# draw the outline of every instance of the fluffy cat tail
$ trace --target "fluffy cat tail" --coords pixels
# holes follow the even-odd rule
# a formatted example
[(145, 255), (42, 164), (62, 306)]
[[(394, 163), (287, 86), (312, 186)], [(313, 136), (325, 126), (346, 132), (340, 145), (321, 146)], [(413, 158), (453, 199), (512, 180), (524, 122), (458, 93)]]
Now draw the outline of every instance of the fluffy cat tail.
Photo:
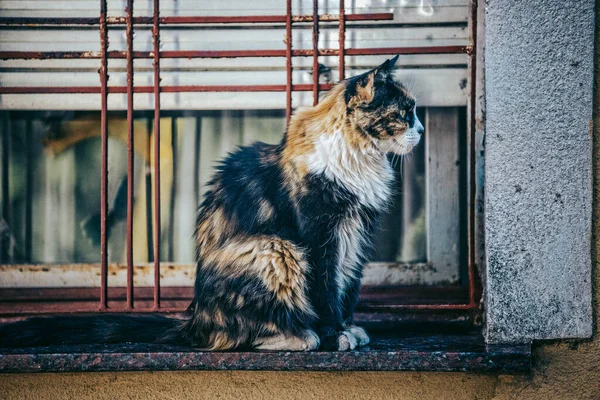
[(156, 315), (138, 315), (104, 314), (91, 316), (71, 316), (37, 317), (10, 323), (0, 324), (0, 347), (8, 348), (23, 347), (31, 347), (64, 344), (75, 344), (142, 343), (181, 344), (186, 344), (184, 339), (180, 333), (183, 320)]

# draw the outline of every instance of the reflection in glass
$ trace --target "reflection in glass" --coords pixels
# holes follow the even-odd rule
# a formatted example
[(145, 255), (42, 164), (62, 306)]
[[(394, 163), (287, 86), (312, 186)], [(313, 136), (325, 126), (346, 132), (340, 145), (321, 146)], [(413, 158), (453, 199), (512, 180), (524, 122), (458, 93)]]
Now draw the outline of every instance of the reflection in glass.
[[(2, 177), (8, 177), (8, 193), (0, 192), (4, 213), (0, 226), (2, 237), (2, 263), (95, 263), (100, 261), (100, 121), (98, 112), (2, 112)], [(188, 263), (194, 261), (193, 233), (197, 206), (217, 162), (237, 146), (251, 143), (258, 140), (276, 144), (281, 140), (285, 127), (284, 111), (262, 111), (215, 111), (167, 113), (161, 120), (160, 168), (161, 172), (161, 258), (165, 261)], [(389, 213), (382, 218), (382, 226), (376, 240), (374, 261), (399, 262), (426, 262), (425, 183), (424, 143), (410, 155), (392, 160), (397, 176), (394, 198)], [(150, 113), (136, 113), (134, 125), (134, 262), (139, 263), (153, 261), (152, 236), (153, 124)], [(109, 213), (107, 217), (109, 262), (125, 262), (125, 236), (127, 171), (126, 150), (127, 129), (125, 117), (121, 113), (109, 115), (108, 176)]]

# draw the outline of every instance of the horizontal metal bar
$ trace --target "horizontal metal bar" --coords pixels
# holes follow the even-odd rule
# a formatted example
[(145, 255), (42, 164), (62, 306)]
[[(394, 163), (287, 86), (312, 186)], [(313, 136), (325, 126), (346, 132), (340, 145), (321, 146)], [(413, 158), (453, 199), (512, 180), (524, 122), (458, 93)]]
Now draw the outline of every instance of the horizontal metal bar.
[[(161, 93), (205, 92), (286, 92), (286, 85), (237, 85), (225, 86), (211, 85), (207, 86), (201, 85), (183, 85), (179, 86), (161, 86)], [(100, 87), (92, 86), (66, 87), (41, 87), (0, 87), (0, 94), (51, 94), (66, 93), (95, 94), (100, 93)], [(137, 86), (133, 88), (135, 93), (153, 93), (154, 86)], [(127, 88), (124, 86), (110, 86), (107, 93), (117, 93), (122, 94), (127, 93)], [(312, 91), (312, 84), (299, 84), (292, 87), (292, 91)], [(328, 90), (334, 85), (330, 84), (319, 84), (319, 90)]]
[[(255, 16), (172, 16), (159, 18), (159, 23), (163, 25), (194, 24), (225, 24), (248, 23), (286, 23), (286, 15), (257, 15)], [(60, 18), (28, 17), (0, 17), (0, 25), (11, 26), (74, 25), (99, 25), (99, 18)], [(346, 15), (346, 21), (370, 21), (393, 20), (393, 13), (366, 13), (364, 14), (350, 14)], [(107, 17), (107, 24), (112, 25), (125, 25), (128, 17)], [(310, 15), (297, 15), (292, 17), (292, 22), (298, 23), (307, 22), (312, 22), (314, 16)], [(339, 20), (339, 16), (334, 14), (319, 15), (319, 22), (335, 22)], [(133, 20), (134, 24), (152, 25), (153, 21), (153, 17), (135, 17)]]
[[(88, 301), (96, 301), (99, 297), (101, 288), (97, 287), (74, 287), (52, 288), (34, 288), (21, 287), (17, 288), (0, 288), (0, 303), (49, 302)], [(170, 300), (188, 300), (192, 298), (194, 293), (194, 287), (175, 286), (177, 287), (166, 287), (162, 288), (162, 298)], [(153, 296), (153, 287), (137, 286), (134, 289), (136, 300), (152, 300)], [(126, 301), (126, 287), (114, 287), (109, 287), (108, 291), (111, 301)]]
[(470, 304), (383, 304), (373, 305), (369, 304), (362, 306), (358, 305), (360, 310), (379, 310), (377, 309), (386, 310), (466, 310), (477, 309), (478, 305), (468, 303)]
[(0, 60), (23, 59), (97, 59), (101, 58), (101, 52), (89, 51), (44, 52), (22, 51), (2, 51), (0, 54)]
[[(99, 308), (97, 300), (93, 302), (79, 301), (44, 303), (46, 302), (6, 304), (0, 304), (0, 317), (4, 317), (51, 314), (66, 313), (95, 313), (99, 312), (122, 313), (153, 313), (157, 312), (152, 300), (140, 300), (136, 301), (136, 308), (132, 309), (124, 306), (125, 301), (113, 301), (112, 298), (106, 308)], [(368, 305), (362, 306), (359, 304), (357, 311), (364, 312), (388, 312), (392, 313), (411, 310), (420, 311), (424, 310), (435, 311), (463, 311), (478, 310), (478, 307), (468, 304), (422, 304), (386, 305), (372, 306)], [(189, 305), (189, 299), (181, 300), (166, 300), (161, 297), (161, 302), (168, 305), (159, 309), (161, 313), (181, 313), (185, 312)], [(175, 306), (167, 306), (172, 303)]]
[[(229, 50), (225, 51), (213, 50), (195, 50), (161, 51), (159, 55), (162, 58), (232, 58), (259, 57), (286, 57), (286, 49), (279, 50)], [(383, 55), (406, 54), (470, 54), (473, 46), (425, 46), (423, 47), (355, 48), (345, 49), (346, 55)], [(0, 60), (21, 59), (98, 59), (102, 56), (100, 52), (90, 51), (58, 52), (3, 51), (1, 51)], [(292, 50), (292, 56), (299, 57), (313, 57), (313, 49), (305, 50)], [(318, 49), (318, 56), (339, 56), (339, 49)], [(146, 51), (134, 51), (132, 54), (134, 58), (154, 58), (154, 52)], [(108, 58), (125, 59), (127, 55), (126, 51), (109, 51)]]
[[(405, 303), (410, 300), (421, 299), (421, 302), (431, 304), (437, 303), (444, 304), (462, 304), (468, 298), (467, 286), (450, 285), (446, 286), (436, 286), (364, 285), (361, 289), (361, 299), (371, 303), (387, 301), (391, 298), (395, 299), (397, 303)], [(100, 287), (7, 287), (0, 289), (0, 303), (30, 301), (41, 301), (93, 300), (99, 297)], [(194, 291), (193, 286), (166, 286), (164, 290), (163, 297), (167, 299), (192, 299)], [(153, 297), (152, 286), (136, 286), (134, 290), (137, 298), (149, 300)], [(108, 288), (112, 300), (124, 300), (126, 296), (125, 287), (115, 286)], [(184, 264), (175, 264), (166, 262), (166, 267), (181, 266)], [(144, 264), (144, 265), (152, 268), (153, 264)], [(121, 265), (123, 269), (127, 265)], [(82, 264), (86, 266), (91, 264)]]
[[(467, 288), (462, 286), (417, 287), (411, 286), (367, 286), (361, 289), (360, 302), (358, 307), (360, 311), (370, 310), (379, 312), (383, 311), (416, 310), (468, 310), (478, 308), (470, 304), (465, 304), (468, 299)], [(99, 296), (100, 288), (4, 288), (0, 289), (0, 315), (7, 315), (20, 312), (29, 313), (74, 312), (94, 312), (98, 310), (96, 302)], [(193, 286), (184, 287), (168, 287), (162, 288), (161, 300), (165, 302), (167, 310), (174, 312), (184, 311), (193, 296)], [(133, 311), (123, 306), (126, 299), (126, 287), (112, 287), (107, 289), (110, 299), (109, 312), (128, 312)], [(153, 287), (135, 287), (136, 312), (152, 312)]]
[[(99, 309), (97, 302), (87, 302), (83, 304), (81, 302), (48, 304), (38, 303), (24, 304), (9, 310), (2, 310), (3, 306), (0, 304), (0, 316), (4, 317), (51, 314), (68, 313), (95, 313), (99, 312), (122, 313), (157, 313), (152, 300), (137, 302), (134, 309), (123, 307), (123, 305), (113, 306), (111, 303), (107, 308)], [(367, 312), (388, 311), (392, 313), (399, 311), (421, 310), (440, 311), (466, 311), (475, 310), (479, 307), (468, 304), (437, 305), (433, 304), (425, 304), (421, 305), (384, 305), (376, 307), (367, 306), (359, 308), (361, 312)], [(189, 305), (189, 300), (173, 301), (182, 305), (171, 307), (160, 307), (160, 313), (181, 313), (185, 312)], [(164, 299), (160, 299), (164, 302), (168, 304)]]
[[(472, 46), (468, 45), (469, 46), (434, 46), (412, 47), (405, 47), (363, 48), (354, 48), (346, 49), (346, 55), (376, 55), (415, 54), (470, 54), (472, 50)], [(326, 55), (338, 55), (338, 51), (336, 49), (335, 52), (331, 54), (323, 54)]]
[[(57, 303), (48, 305), (43, 303), (36, 303), (20, 307), (13, 310), (3, 311), (0, 310), (0, 314), (3, 318), (10, 317), (21, 317), (37, 315), (58, 314), (68, 313), (71, 314), (95, 314), (99, 312), (120, 313), (156, 313), (152, 301), (141, 302), (135, 306), (141, 308), (126, 308), (121, 305), (113, 306), (111, 300), (108, 307), (103, 308), (99, 308), (96, 302), (87, 302), (83, 304), (81, 302), (65, 303)], [(161, 307), (159, 313), (183, 313), (189, 304), (189, 300), (185, 300), (185, 305), (182, 304), (181, 307)]]

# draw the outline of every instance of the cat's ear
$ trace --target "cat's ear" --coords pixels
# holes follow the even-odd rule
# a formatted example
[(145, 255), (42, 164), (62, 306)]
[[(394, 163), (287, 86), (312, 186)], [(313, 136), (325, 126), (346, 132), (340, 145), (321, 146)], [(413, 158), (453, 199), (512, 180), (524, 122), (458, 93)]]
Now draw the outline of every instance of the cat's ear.
[(380, 92), (386, 90), (385, 85), (378, 85), (379, 82), (385, 82), (392, 73), (395, 65), (398, 60), (398, 55), (396, 57), (386, 60), (379, 66), (363, 74), (349, 80), (346, 90), (346, 103), (351, 108), (362, 107), (366, 107), (372, 102), (375, 97), (376, 86), (378, 96), (386, 94)]
[(394, 67), (400, 55), (396, 55), (396, 56), (383, 62), (381, 65), (375, 68), (375, 71), (380, 74), (388, 74), (392, 73)]
[(374, 74), (374, 82), (381, 81), (385, 81), (393, 72), (394, 67), (400, 55), (397, 55), (391, 59), (388, 59), (381, 64), (373, 70)]
[(393, 71), (394, 66), (398, 59), (399, 55), (387, 60), (377, 67), (369, 71), (350, 80), (346, 92), (346, 102), (350, 108), (361, 107), (367, 106), (374, 100), (376, 88), (377, 86), (378, 95), (384, 95), (384, 93), (379, 93), (386, 90), (385, 85), (378, 85), (379, 82), (385, 82), (389, 76)]

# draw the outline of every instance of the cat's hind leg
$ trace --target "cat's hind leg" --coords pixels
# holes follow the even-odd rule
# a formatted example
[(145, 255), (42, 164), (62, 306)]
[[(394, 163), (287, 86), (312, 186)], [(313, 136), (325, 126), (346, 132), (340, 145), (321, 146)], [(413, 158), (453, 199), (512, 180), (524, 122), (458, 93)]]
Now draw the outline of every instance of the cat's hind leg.
[[(259, 236), (257, 237), (247, 237), (233, 238), (223, 246), (215, 249), (203, 255), (203, 263), (207, 268), (212, 266), (212, 269), (224, 279), (244, 276), (250, 279), (258, 279), (269, 293), (264, 295), (274, 300), (268, 307), (282, 307), (288, 310), (291, 314), (304, 315), (310, 317), (315, 315), (309, 302), (307, 294), (307, 275), (308, 265), (302, 251), (290, 241), (271, 236)], [(296, 329), (301, 327), (286, 327), (276, 323), (281, 330)]]
[[(307, 296), (307, 264), (302, 250), (292, 242), (273, 236), (262, 236), (248, 237), (240, 235), (217, 247), (209, 249), (200, 255), (202, 262), (198, 264), (194, 305), (191, 312), (193, 316), (188, 331), (192, 342), (208, 348), (222, 350), (248, 346), (254, 347), (262, 345), (264, 350), (312, 350), (318, 346), (318, 337), (312, 331), (308, 332), (316, 317)], [(282, 332), (301, 332), (296, 335), (282, 335)], [(215, 336), (214, 331), (222, 332), (224, 336)], [(260, 344), (256, 338), (261, 338)]]

